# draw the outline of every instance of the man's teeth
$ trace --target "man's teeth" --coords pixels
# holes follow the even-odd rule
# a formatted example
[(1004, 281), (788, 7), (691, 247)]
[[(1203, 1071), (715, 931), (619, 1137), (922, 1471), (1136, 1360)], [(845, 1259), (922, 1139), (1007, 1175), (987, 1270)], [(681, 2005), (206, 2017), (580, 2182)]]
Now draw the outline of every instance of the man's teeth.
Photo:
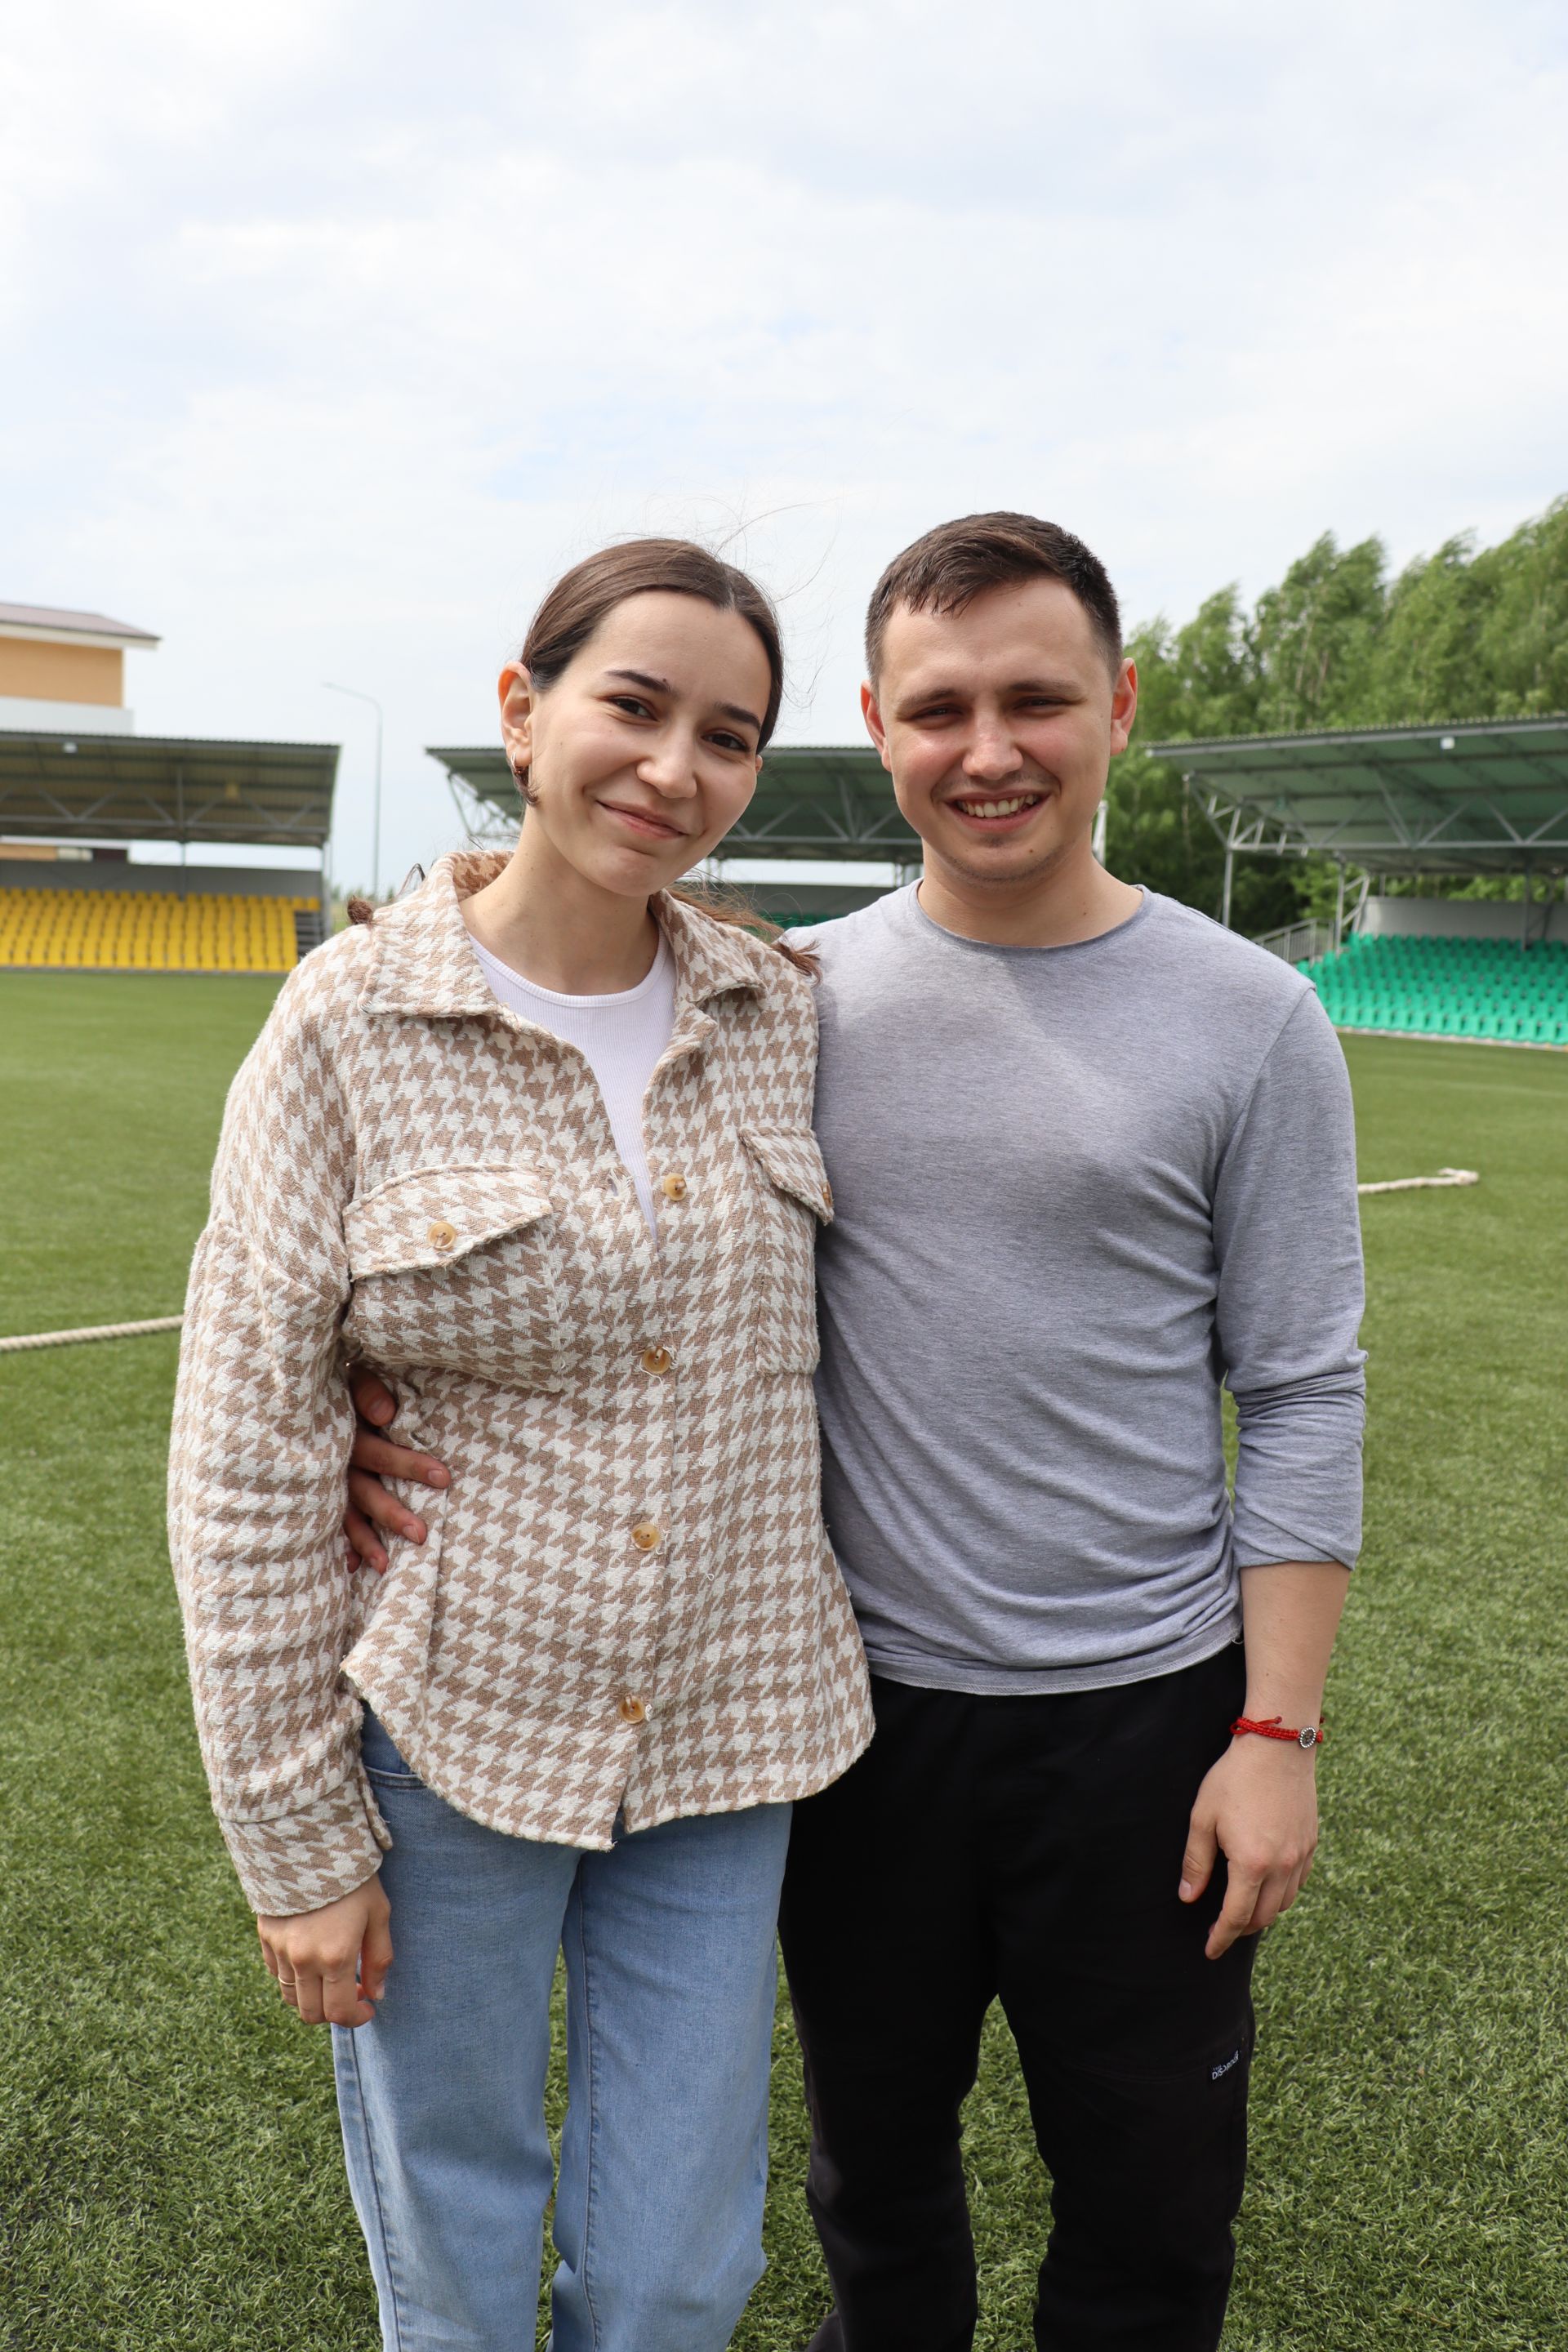
[(1004, 800), (981, 802), (966, 800), (958, 802), (956, 805), (964, 813), (973, 816), (993, 818), (1011, 815), (1028, 806), (1035, 805), (1040, 796), (1037, 794), (1026, 794)]

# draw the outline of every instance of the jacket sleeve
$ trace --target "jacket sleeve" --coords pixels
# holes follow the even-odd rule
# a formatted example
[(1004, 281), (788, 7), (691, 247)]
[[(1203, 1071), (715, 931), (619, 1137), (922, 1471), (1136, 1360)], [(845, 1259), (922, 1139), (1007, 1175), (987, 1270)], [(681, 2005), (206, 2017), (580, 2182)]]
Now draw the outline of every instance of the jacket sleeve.
[(353, 1144), (338, 1076), (302, 970), (289, 981), (229, 1094), (213, 1182), (211, 1217), (196, 1248), (186, 1304), (170, 1454), (170, 1533), (202, 1753), (216, 1814), (247, 1899), (257, 1912), (285, 1916), (320, 1907), (374, 1876), (386, 1834), (358, 1763), (359, 1702), (338, 1680), (354, 1601), (340, 1533), (353, 1410), (337, 1367), (338, 1334), (349, 1290), (342, 1213), (353, 1183)]
[(1213, 1208), (1218, 1271), (1217, 1333), (1226, 1377), (1237, 1402), (1239, 1441), (1234, 1503), (1234, 1557), (1240, 1567), (1289, 1559), (1354, 1563), (1361, 1541), (1364, 1357), (1358, 1342), (1363, 1290), (1352, 1103), (1342, 1052), (1317, 998), (1309, 993), (1299, 1002), (1268, 1055), (1224, 1153)]

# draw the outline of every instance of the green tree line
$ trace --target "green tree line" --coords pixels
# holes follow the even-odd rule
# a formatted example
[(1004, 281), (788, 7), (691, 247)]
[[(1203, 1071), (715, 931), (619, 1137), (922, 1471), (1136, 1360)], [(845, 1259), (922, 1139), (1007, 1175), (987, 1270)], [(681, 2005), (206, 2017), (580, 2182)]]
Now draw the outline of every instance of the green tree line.
[[(1374, 537), (1343, 548), (1327, 532), (1248, 611), (1236, 584), (1220, 589), (1179, 629), (1161, 616), (1134, 631), (1127, 647), (1138, 665), (1142, 696), (1132, 747), (1111, 770), (1107, 856), (1111, 869), (1217, 916), (1223, 884), (1223, 850), (1170, 763), (1152, 760), (1140, 744), (1247, 734), (1534, 715), (1568, 711), (1568, 496), (1493, 547), (1478, 550), (1472, 532), (1459, 535), (1391, 577), (1384, 544)], [(1237, 929), (1255, 933), (1332, 907), (1333, 870), (1322, 862), (1237, 859), (1231, 920)], [(1468, 887), (1492, 895), (1509, 887), (1493, 880)]]

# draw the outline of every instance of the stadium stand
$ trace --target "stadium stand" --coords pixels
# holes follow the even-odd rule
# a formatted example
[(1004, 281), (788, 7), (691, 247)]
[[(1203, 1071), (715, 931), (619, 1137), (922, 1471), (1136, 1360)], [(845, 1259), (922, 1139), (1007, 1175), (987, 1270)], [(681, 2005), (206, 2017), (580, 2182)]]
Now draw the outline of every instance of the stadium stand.
[(1352, 936), (1339, 951), (1296, 967), (1310, 978), (1337, 1027), (1568, 1046), (1568, 941), (1540, 940), (1525, 954), (1515, 940), (1435, 937)]
[[(330, 827), (339, 747), (23, 730), (9, 713), (0, 724), (0, 969), (237, 973), (285, 973), (325, 934), (325, 889), (319, 861)], [(285, 872), (254, 866), (130, 864), (126, 844), (167, 843), (183, 856), (189, 845), (314, 852), (316, 865), (295, 863)]]
[(0, 892), (0, 967), (221, 972), (281, 973), (291, 968), (320, 933), (300, 917), (320, 919), (321, 898), (194, 893), (182, 897), (169, 892), (23, 887)]
[[(1151, 754), (1173, 764), (1226, 850), (1223, 919), (1227, 920), (1236, 856), (1331, 859), (1339, 868), (1339, 905), (1332, 925), (1300, 924), (1264, 940), (1310, 976), (1337, 1026), (1524, 1045), (1568, 1047), (1568, 913), (1560, 894), (1568, 858), (1568, 719), (1557, 717), (1157, 744)], [(1521, 877), (1521, 898), (1488, 900), (1367, 895), (1373, 878)], [(1361, 903), (1346, 917), (1348, 872), (1361, 876)], [(1299, 933), (1314, 935), (1304, 961)]]

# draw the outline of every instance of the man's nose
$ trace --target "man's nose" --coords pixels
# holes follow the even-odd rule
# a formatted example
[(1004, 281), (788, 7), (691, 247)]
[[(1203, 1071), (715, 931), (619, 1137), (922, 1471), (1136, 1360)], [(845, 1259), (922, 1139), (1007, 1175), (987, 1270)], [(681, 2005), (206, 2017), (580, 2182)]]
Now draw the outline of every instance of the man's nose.
[(1016, 772), (1023, 761), (1022, 752), (1006, 730), (999, 725), (978, 727), (964, 754), (963, 765), (965, 775), (976, 780), (995, 781)]

